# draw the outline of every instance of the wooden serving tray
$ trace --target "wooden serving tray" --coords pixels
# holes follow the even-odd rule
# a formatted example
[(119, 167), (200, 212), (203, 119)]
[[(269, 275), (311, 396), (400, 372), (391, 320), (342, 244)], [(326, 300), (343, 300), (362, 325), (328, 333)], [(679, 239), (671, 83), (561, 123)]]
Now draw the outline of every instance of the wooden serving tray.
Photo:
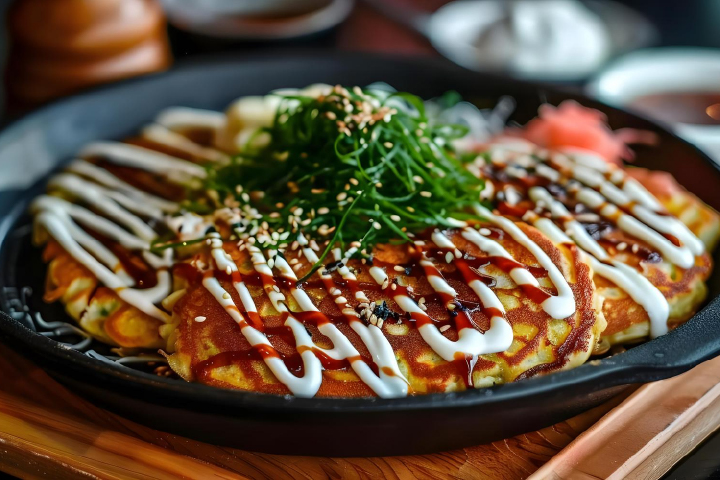
[(344, 478), (351, 479), (380, 478), (406, 479), (423, 478), (476, 478), (480, 479), (553, 478), (658, 478), (720, 425), (720, 358), (712, 360), (679, 377), (634, 388), (605, 404), (552, 427), (490, 444), (430, 455), (364, 458), (299, 457), (263, 454), (216, 446), (153, 430), (96, 407), (65, 389), (37, 367), (6, 347), (0, 345), (0, 471), (24, 478), (124, 478), (270, 479)]

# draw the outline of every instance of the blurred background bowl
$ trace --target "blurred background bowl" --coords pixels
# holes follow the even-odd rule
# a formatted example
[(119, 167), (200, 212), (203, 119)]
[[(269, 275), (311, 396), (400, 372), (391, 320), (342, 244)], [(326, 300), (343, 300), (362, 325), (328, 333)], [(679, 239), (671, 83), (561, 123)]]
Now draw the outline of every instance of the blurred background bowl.
[(720, 161), (720, 50), (705, 48), (662, 48), (636, 51), (621, 58), (595, 77), (587, 86), (587, 92), (608, 104), (624, 108), (664, 123), (679, 135), (701, 147), (715, 159)]

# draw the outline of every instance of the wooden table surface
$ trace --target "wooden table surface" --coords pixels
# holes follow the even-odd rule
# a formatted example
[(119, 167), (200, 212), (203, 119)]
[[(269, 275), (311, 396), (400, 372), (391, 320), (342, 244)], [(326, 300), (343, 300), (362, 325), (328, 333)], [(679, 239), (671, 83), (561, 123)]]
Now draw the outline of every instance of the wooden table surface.
[(96, 407), (65, 389), (37, 367), (6, 347), (0, 346), (0, 471), (24, 478), (199, 478), (305, 479), (310, 478), (341, 478), (354, 479), (377, 478), (409, 479), (420, 478), (468, 478), (493, 479), (547, 478), (657, 478), (720, 425), (720, 359), (713, 360), (680, 377), (632, 389), (600, 407), (548, 428), (494, 443), (431, 455), (369, 458), (334, 458), (269, 455), (216, 446), (153, 430)]

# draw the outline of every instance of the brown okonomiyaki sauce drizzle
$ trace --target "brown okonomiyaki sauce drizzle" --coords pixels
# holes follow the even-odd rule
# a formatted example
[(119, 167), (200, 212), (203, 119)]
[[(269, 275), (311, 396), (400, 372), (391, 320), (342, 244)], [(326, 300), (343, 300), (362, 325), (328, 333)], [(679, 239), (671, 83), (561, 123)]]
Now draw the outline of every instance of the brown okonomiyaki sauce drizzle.
[[(455, 297), (443, 292), (430, 292), (422, 296), (427, 311), (445, 311), (444, 319), (441, 315), (426, 315), (419, 312), (407, 313), (396, 313), (399, 309), (390, 298), (386, 300), (391, 306), (383, 321), (401, 323), (408, 327), (418, 328), (431, 321), (445, 331), (445, 335), (454, 340), (463, 328), (485, 331), (489, 328), (489, 317), (504, 315), (499, 310), (485, 307), (472, 299)], [(434, 265), (421, 266), (419, 262), (424, 251), (434, 257), (445, 258), (451, 250), (430, 246), (420, 246), (421, 241), (408, 248), (409, 261), (401, 265), (383, 262), (376, 258), (372, 261), (373, 266), (395, 271), (401, 267), (407, 278), (427, 282), (433, 277), (441, 275), (457, 286), (477, 279), (489, 286), (495, 286), (495, 278), (479, 272), (479, 268), (492, 265), (507, 273), (511, 269), (521, 267), (520, 263), (505, 258), (483, 256), (481, 252), (463, 253), (460, 259), (455, 258), (455, 265), (444, 266), (442, 275)], [(329, 290), (339, 287), (343, 289), (343, 294), (349, 297), (356, 297), (359, 292), (372, 299), (382, 297), (383, 290), (390, 290), (393, 295), (404, 295), (417, 298), (412, 288), (399, 284), (397, 276), (385, 289), (376, 283), (360, 282), (354, 279), (338, 278), (336, 271), (332, 280), (326, 278), (322, 282), (315, 279), (304, 282), (301, 288), (311, 291), (324, 285)], [(293, 373), (302, 375), (303, 369), (297, 353), (292, 355), (279, 355), (276, 350), (263, 347), (254, 353), (248, 349), (234, 353), (223, 352), (196, 365), (194, 371), (197, 377), (207, 379), (214, 368), (240, 363), (249, 358), (258, 360), (273, 356), (281, 358)], [(472, 369), (478, 362), (485, 367), (490, 366), (492, 362), (458, 352), (446, 366), (427, 368), (420, 362), (413, 362), (411, 370), (417, 374), (426, 371), (430, 375), (445, 377), (449, 374), (461, 378), (467, 386), (471, 386)], [(211, 273), (224, 284), (242, 281), (248, 285), (259, 286), (277, 285), (284, 293), (293, 288), (293, 282), (278, 275), (270, 276), (255, 272), (245, 275), (233, 271), (230, 277), (226, 272), (215, 270)], [(346, 316), (324, 312), (292, 312), (293, 316), (308, 326), (316, 326), (329, 322), (338, 323), (347, 322)], [(336, 360), (330, 358), (317, 349), (313, 349), (326, 370), (347, 368), (352, 359)], [(405, 350), (410, 361), (423, 352), (422, 344), (415, 342), (402, 342), (397, 346)], [(289, 329), (275, 328), (271, 331), (261, 325), (256, 326), (271, 338), (277, 335), (288, 335)], [(198, 280), (198, 274), (188, 270), (186, 265), (176, 267), (175, 275), (181, 275), (183, 270), (188, 279)], [(547, 276), (547, 272), (539, 267), (525, 267), (540, 278)], [(361, 357), (377, 375), (377, 366), (367, 358)], [(255, 312), (242, 311), (251, 322), (257, 318)], [(503, 236), (502, 230), (494, 229), (492, 235), (498, 238)], [(538, 288), (543, 294), (537, 299), (542, 301), (551, 295)], [(290, 312), (281, 315), (280, 323), (284, 323)], [(542, 328), (547, 316), (536, 322)], [(242, 262), (233, 252), (233, 261)], [(225, 248), (237, 248), (232, 245), (226, 242)], [(456, 330), (449, 330), (454, 323)], [(430, 239), (428, 235), (419, 237)]]

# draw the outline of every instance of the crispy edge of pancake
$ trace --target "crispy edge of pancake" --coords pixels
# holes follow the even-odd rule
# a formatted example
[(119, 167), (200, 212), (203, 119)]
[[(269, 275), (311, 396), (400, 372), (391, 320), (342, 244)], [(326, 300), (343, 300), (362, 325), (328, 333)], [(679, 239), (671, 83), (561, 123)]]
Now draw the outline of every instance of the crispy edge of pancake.
[[(528, 354), (516, 365), (501, 359), (484, 356), (486, 368), (473, 370), (473, 386), (480, 388), (512, 381), (534, 369), (541, 373), (546, 373), (573, 368), (585, 362), (595, 349), (605, 322), (601, 309), (602, 298), (596, 294), (592, 280), (592, 269), (582, 253), (574, 247), (555, 245), (535, 228), (521, 223), (521, 228), (545, 251), (570, 281), (576, 293), (578, 306), (572, 327), (567, 323), (568, 319), (548, 320), (564, 324), (565, 328), (553, 330), (551, 325), (543, 338), (538, 338), (538, 348)], [(177, 335), (180, 328), (205, 330), (213, 320), (209, 313), (203, 325), (194, 325), (194, 315), (205, 311), (187, 313), (181, 302), (179, 308), (173, 308), (173, 324), (177, 326), (173, 337), (166, 333), (169, 351), (174, 352), (167, 358), (171, 368), (187, 381), (199, 381), (194, 376), (193, 366), (198, 360), (196, 356), (196, 346), (184, 345), (185, 342), (201, 342), (204, 334), (193, 339), (190, 331)], [(457, 391), (466, 389), (465, 382), (460, 374), (448, 375), (441, 378), (432, 378), (423, 375), (411, 367), (419, 358), (410, 362), (404, 349), (393, 348), (401, 370), (416, 393), (424, 393), (434, 391)], [(247, 360), (254, 370), (255, 379), (249, 379), (240, 366), (226, 365), (213, 369), (206, 382), (211, 385), (253, 390), (252, 381), (258, 382), (257, 373), (264, 383), (271, 380), (272, 391), (280, 386), (261, 360)], [(337, 371), (324, 371), (324, 386), (330, 380), (344, 382), (353, 393), (340, 396), (365, 396), (372, 395), (353, 371), (348, 369)], [(431, 369), (450, 364), (437, 356), (427, 344), (412, 349)], [(386, 322), (385, 335), (398, 335), (389, 332), (404, 326)], [(557, 356), (557, 349), (565, 346), (571, 350), (567, 355)], [(223, 352), (217, 345), (205, 345), (215, 354)], [(405, 334), (400, 335), (400, 344), (413, 340)], [(327, 395), (328, 390), (322, 387), (319, 396)], [(512, 328), (518, 339), (517, 325)], [(174, 305), (184, 294), (172, 301)], [(262, 384), (263, 392), (268, 385)], [(542, 354), (538, 354), (540, 348), (544, 349)]]
[[(705, 282), (713, 267), (709, 253), (713, 251), (720, 240), (720, 214), (682, 186), (669, 173), (641, 168), (632, 167), (625, 170), (652, 193), (664, 207), (686, 225), (706, 245), (707, 253), (702, 260), (708, 264), (707, 270), (698, 274), (682, 292), (675, 293), (668, 298), (670, 309), (668, 324), (669, 329), (677, 327), (693, 316), (707, 296), (708, 291)], [(627, 328), (602, 337), (603, 350), (613, 345), (639, 342), (649, 337), (650, 325), (644, 310), (645, 319), (640, 322), (635, 322)], [(612, 322), (612, 315), (607, 318)], [(613, 302), (609, 299), (608, 306)], [(641, 310), (640, 306), (633, 302)]]
[[(545, 374), (574, 368), (586, 362), (598, 347), (602, 333), (607, 325), (602, 309), (604, 299), (598, 293), (593, 280), (593, 270), (585, 254), (575, 246), (555, 245), (537, 229), (527, 224), (517, 222), (518, 226), (550, 256), (566, 278), (570, 277), (575, 280), (571, 285), (575, 294), (576, 306), (575, 318), (580, 317), (575, 326), (563, 340), (563, 346), (567, 341), (567, 337), (575, 331), (586, 336), (582, 338), (577, 338), (574, 342), (585, 343), (585, 348), (575, 348), (566, 358), (564, 362), (557, 367), (548, 371), (542, 371), (541, 374)], [(561, 265), (553, 258), (552, 248), (565, 257), (565, 265)], [(530, 367), (513, 379), (524, 378), (534, 375)], [(579, 324), (592, 321), (592, 326), (581, 330)], [(549, 319), (550, 322), (558, 322), (563, 319)], [(580, 300), (588, 308), (583, 309)], [(571, 265), (574, 272), (567, 271)]]
[(129, 349), (155, 349), (166, 345), (159, 332), (162, 322), (147, 315), (119, 298), (115, 292), (108, 288), (99, 286), (97, 280), (89, 270), (78, 262), (53, 239), (47, 239), (43, 254), (43, 260), (48, 263), (44, 300), (49, 303), (60, 300), (68, 314), (76, 321), (82, 329), (94, 338), (104, 343)]

